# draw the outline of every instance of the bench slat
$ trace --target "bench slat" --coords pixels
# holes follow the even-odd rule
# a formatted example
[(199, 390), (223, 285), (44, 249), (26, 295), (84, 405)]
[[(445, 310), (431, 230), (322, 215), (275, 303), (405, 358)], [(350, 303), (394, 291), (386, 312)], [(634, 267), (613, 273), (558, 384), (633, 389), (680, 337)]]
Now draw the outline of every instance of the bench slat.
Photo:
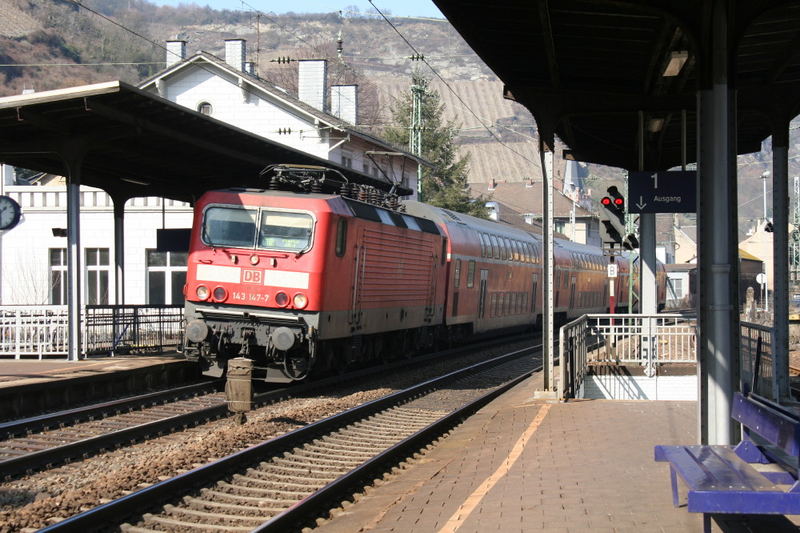
[(692, 446), (657, 446), (656, 459), (670, 462), (692, 491), (755, 491), (784, 492), (756, 471), (752, 466), (743, 461), (727, 446), (709, 446), (696, 445)]
[(800, 455), (800, 421), (788, 416), (780, 411), (752, 398), (746, 397), (737, 392), (733, 401), (731, 417), (772, 444), (777, 446), (793, 457)]

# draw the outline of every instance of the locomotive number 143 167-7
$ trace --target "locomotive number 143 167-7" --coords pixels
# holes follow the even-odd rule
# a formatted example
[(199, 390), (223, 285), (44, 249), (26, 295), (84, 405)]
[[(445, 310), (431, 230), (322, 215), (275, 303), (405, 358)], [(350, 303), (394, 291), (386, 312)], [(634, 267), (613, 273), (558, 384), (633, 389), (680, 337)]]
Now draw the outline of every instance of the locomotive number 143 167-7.
[(235, 291), (231, 293), (232, 298), (239, 301), (244, 301), (258, 303), (263, 303), (267, 302), (269, 297), (267, 294), (253, 293)]

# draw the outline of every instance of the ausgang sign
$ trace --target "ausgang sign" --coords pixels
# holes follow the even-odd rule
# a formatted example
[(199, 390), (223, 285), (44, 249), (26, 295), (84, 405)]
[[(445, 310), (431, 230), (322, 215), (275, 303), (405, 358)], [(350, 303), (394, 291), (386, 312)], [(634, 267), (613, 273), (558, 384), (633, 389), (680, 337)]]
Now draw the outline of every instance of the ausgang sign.
[(627, 206), (629, 213), (696, 213), (696, 171), (692, 171), (631, 172), (629, 176), (628, 187), (629, 192)]

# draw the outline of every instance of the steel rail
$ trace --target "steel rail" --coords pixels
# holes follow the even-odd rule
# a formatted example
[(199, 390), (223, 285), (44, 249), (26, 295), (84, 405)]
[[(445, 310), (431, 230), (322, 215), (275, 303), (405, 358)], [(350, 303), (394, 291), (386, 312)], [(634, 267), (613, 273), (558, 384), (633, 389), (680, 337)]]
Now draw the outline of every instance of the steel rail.
[(191, 385), (95, 404), (45, 414), (7, 422), (0, 424), (0, 440), (4, 440), (54, 428), (72, 425), (104, 416), (109, 413), (118, 414), (124, 411), (136, 410), (144, 406), (168, 402), (176, 398), (185, 398), (193, 395), (204, 394), (220, 387), (221, 381), (210, 381)]
[[(327, 433), (391, 406), (401, 404), (427, 393), (448, 382), (506, 362), (533, 351), (536, 347), (528, 347), (452, 372), (339, 413), (215, 461), (79, 514), (40, 530), (46, 532), (81, 532), (107, 526), (129, 516), (141, 514), (143, 510), (159, 504), (247, 465), (292, 449), (300, 441), (309, 440), (320, 434)], [(406, 447), (424, 438), (416, 434), (392, 448)], [(451, 414), (445, 416), (452, 421), (460, 416)], [(528, 376), (528, 371), (521, 379)], [(328, 494), (333, 489), (326, 489)], [(370, 461), (373, 466), (378, 463)]]

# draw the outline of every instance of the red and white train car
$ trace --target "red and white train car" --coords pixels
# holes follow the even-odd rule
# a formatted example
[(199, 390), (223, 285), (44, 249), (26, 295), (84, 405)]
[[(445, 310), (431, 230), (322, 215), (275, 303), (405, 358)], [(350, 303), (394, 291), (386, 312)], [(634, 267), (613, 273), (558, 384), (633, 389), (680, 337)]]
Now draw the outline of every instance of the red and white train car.
[[(303, 193), (256, 189), (228, 189), (206, 193), (196, 204), (187, 273), (185, 353), (188, 359), (200, 361), (207, 375), (221, 375), (229, 358), (243, 356), (253, 359), (256, 378), (276, 382), (304, 379), (314, 369), (326, 369), (357, 365), (371, 360), (410, 354), (436, 345), (480, 334), (530, 327), (542, 321), (542, 245), (540, 237), (524, 230), (414, 202), (404, 203), (404, 212), (388, 209), (335, 194)], [(561, 324), (584, 313), (607, 312), (608, 292), (605, 261), (598, 248), (556, 240), (554, 285), (556, 321)], [(618, 302), (627, 302), (628, 261), (622, 260), (616, 289)]]

